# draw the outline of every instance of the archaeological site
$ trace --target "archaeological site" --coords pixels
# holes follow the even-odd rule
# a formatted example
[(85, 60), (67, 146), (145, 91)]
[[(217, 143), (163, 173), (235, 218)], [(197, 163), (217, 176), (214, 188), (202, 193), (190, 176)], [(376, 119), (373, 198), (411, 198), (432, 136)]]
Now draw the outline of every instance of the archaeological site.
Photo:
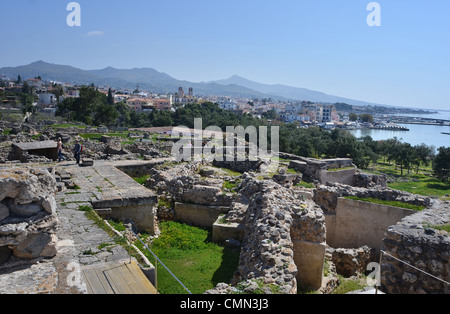
[[(210, 234), (210, 242), (239, 251), (239, 259), (228, 282), (216, 282), (202, 294), (299, 294), (309, 292), (324, 294), (335, 293), (348, 279), (360, 283), (360, 287), (349, 294), (450, 294), (450, 238), (448, 232), (438, 227), (450, 224), (450, 201), (388, 188), (388, 177), (362, 171), (356, 167), (351, 159), (315, 159), (282, 153), (271, 159), (235, 161), (178, 161), (170, 154), (175, 141), (163, 133), (153, 133), (125, 130), (125, 136), (115, 136), (112, 130), (89, 128), (46, 128), (31, 124), (25, 132), (0, 136), (0, 294), (59, 294), (158, 293), (158, 285), (164, 280), (157, 275), (165, 260), (156, 262), (146, 251), (162, 234), (160, 223), (171, 221), (207, 230)], [(71, 150), (76, 140), (80, 140), (83, 146), (82, 163), (77, 166)], [(64, 160), (59, 163), (55, 144), (59, 137), (64, 141)], [(131, 278), (127, 287), (121, 287), (116, 278), (123, 275), (121, 264)], [(98, 273), (116, 284), (106, 285)], [(142, 247), (140, 239), (144, 233), (149, 235)], [(122, 230), (111, 222), (125, 226)]]

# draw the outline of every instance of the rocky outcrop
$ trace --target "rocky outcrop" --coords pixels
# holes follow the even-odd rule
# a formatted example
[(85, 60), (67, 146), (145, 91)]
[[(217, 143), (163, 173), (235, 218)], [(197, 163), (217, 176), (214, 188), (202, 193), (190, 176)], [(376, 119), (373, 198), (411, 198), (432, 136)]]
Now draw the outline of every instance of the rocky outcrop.
[(8, 267), (9, 264), (20, 263), (22, 259), (29, 260), (52, 257), (56, 255), (56, 231), (58, 224), (56, 213), (56, 207), (55, 194), (57, 190), (55, 178), (46, 170), (5, 170), (0, 172), (0, 268)]

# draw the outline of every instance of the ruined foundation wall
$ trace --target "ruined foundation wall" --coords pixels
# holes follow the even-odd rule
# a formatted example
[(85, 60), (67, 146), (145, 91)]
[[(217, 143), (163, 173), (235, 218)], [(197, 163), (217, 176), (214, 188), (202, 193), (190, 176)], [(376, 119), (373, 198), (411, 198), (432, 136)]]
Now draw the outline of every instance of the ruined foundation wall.
[[(438, 204), (422, 212), (409, 216), (387, 230), (382, 249), (387, 253), (427, 273), (450, 283), (450, 237), (447, 232), (437, 230), (435, 226), (450, 224), (450, 203), (446, 203)], [(388, 294), (450, 294), (450, 285), (449, 285), (400, 262), (384, 254), (381, 265), (381, 275), (382, 287)]]
[(329, 218), (327, 226), (333, 231), (328, 233), (327, 242), (331, 247), (340, 248), (357, 248), (365, 245), (376, 250), (379, 253), (385, 232), (390, 226), (395, 224), (405, 217), (416, 213), (415, 211), (406, 209), (354, 200), (342, 198), (339, 198), (336, 213), (333, 220)]

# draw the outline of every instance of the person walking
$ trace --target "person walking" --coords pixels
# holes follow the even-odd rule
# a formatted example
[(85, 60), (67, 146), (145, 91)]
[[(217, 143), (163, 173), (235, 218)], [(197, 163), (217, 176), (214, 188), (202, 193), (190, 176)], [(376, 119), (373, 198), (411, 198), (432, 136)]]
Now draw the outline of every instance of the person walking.
[(80, 140), (76, 140), (76, 143), (74, 149), (74, 157), (76, 160), (76, 164), (79, 165), (80, 165), (81, 155), (82, 150), (82, 146), (79, 141)]
[(62, 139), (60, 138), (59, 137), (57, 145), (58, 157), (59, 157), (58, 162), (60, 162), (64, 160), (66, 160), (66, 158), (62, 155), (63, 147)]

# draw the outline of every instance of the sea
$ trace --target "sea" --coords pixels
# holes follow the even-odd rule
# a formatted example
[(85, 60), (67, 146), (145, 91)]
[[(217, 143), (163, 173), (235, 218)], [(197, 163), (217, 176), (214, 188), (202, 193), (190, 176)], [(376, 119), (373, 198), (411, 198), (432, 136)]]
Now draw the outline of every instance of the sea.
[[(398, 124), (407, 127), (410, 131), (392, 131), (388, 130), (366, 129), (349, 130), (349, 132), (358, 138), (369, 135), (375, 140), (384, 140), (393, 138), (397, 138), (403, 142), (409, 143), (414, 146), (419, 145), (423, 143), (430, 146), (433, 146), (437, 149), (442, 146), (446, 147), (450, 147), (450, 135), (441, 134), (443, 133), (450, 133), (450, 126), (419, 125), (413, 124)], [(438, 111), (438, 113), (418, 115), (401, 115), (404, 116), (430, 118), (436, 118), (450, 120), (450, 111)]]

